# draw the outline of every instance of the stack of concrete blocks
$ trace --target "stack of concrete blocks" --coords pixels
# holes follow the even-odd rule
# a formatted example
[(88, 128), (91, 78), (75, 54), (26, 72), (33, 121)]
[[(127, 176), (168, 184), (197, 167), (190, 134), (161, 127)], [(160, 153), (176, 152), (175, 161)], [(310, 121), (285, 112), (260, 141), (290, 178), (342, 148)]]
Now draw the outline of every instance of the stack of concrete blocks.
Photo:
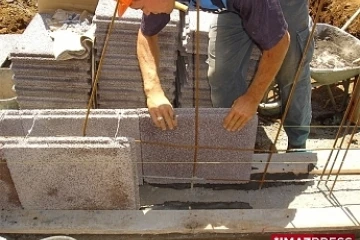
[[(104, 57), (98, 84), (98, 94), (97, 96), (98, 108), (137, 108), (146, 107), (146, 100), (143, 89), (143, 82), (137, 58), (136, 47), (138, 33), (142, 17), (142, 11), (129, 8), (122, 18), (116, 17)], [(159, 46), (161, 50), (160, 59), (160, 70), (159, 74), (162, 86), (165, 93), (169, 100), (173, 102), (175, 98), (175, 85), (176, 67), (177, 51), (179, 43), (180, 19), (178, 10), (174, 10), (171, 14), (171, 18), (170, 22), (159, 34)], [(95, 32), (96, 40), (95, 46), (96, 50), (96, 61), (99, 62), (103, 50), (106, 37), (116, 4), (116, 1), (110, 0), (100, 0), (95, 13), (96, 33)]]
[(133, 110), (94, 110), (90, 115), (86, 137), (82, 137), (82, 128), (86, 114), (86, 110), (25, 110), (2, 112), (0, 127), (0, 144), (0, 191), (5, 194), (0, 197), (0, 208), (13, 208), (21, 206), (26, 209), (76, 209), (105, 210), (109, 209), (134, 210), (139, 208), (139, 176), (141, 179), (141, 165), (138, 160), (142, 158), (140, 145), (135, 143), (135, 139), (140, 139), (138, 113)]
[(195, 160), (194, 158), (195, 152), (195, 110), (192, 108), (178, 108), (176, 112), (178, 120), (178, 126), (176, 130), (170, 131), (159, 131), (152, 123), (148, 113), (147, 112), (140, 114), (140, 128), (142, 147), (143, 176), (145, 182), (157, 184), (189, 183), (204, 184), (240, 184), (247, 183), (250, 178), (252, 157), (255, 144), (257, 128), (257, 116), (253, 117), (241, 131), (229, 132), (223, 128), (222, 124), (224, 118), (230, 109), (210, 108), (200, 108), (198, 114), (198, 148)]
[(91, 88), (91, 66), (90, 59), (78, 60), (68, 60), (64, 61), (56, 60), (54, 56), (53, 41), (49, 34), (46, 19), (51, 17), (51, 15), (45, 14), (36, 14), (14, 48), (10, 52), (11, 68), (14, 74), (14, 80), (16, 92), (17, 92), (19, 105), (21, 109), (48, 109), (59, 108), (64, 109), (85, 108), (87, 105)]
[[(200, 15), (199, 30), (197, 25), (198, 11), (190, 11), (185, 15), (182, 36), (182, 55), (183, 60), (179, 64), (185, 65), (183, 67), (179, 67), (179, 71), (183, 71), (183, 73), (179, 73), (182, 79), (178, 93), (178, 97), (179, 107), (194, 107), (196, 103), (196, 81), (198, 81), (198, 106), (203, 107), (212, 107), (211, 98), (211, 93), (207, 75), (208, 67), (207, 60), (208, 42), (209, 40), (208, 35), (211, 21), (213, 17), (213, 14), (200, 11), (199, 14)], [(197, 50), (197, 37), (198, 35), (199, 47)]]

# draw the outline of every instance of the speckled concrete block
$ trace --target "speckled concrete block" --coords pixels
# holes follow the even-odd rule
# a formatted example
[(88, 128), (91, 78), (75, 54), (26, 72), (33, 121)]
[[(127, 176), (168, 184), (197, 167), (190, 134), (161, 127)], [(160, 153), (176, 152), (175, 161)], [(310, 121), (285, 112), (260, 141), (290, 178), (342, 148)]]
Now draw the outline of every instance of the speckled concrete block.
[(13, 79), (17, 87), (31, 87), (35, 88), (41, 86), (46, 86), (50, 88), (59, 88), (57, 89), (68, 88), (72, 89), (75, 88), (89, 88), (90, 90), (91, 84), (91, 79), (68, 79), (64, 78), (56, 79), (57, 78), (46, 79), (34, 77), (31, 76), (26, 78), (24, 77), (14, 76), (14, 78)]
[(27, 28), (27, 34), (22, 36), (19, 40), (16, 46), (15, 45), (10, 55), (12, 57), (54, 57), (53, 50), (53, 42), (47, 31), (46, 25), (45, 23), (47, 18), (52, 16), (48, 14), (36, 14), (30, 23)]
[[(58, 137), (73, 136), (83, 136), (83, 127), (87, 111), (83, 109), (75, 110), (68, 110), (25, 110), (17, 111), (13, 110), (0, 112), (0, 136), (12, 136), (47, 137), (54, 136)], [(90, 111), (86, 131), (86, 136), (95, 137), (99, 136), (104, 137), (110, 137), (115, 138), (121, 136), (129, 137), (135, 139), (140, 139), (138, 110), (134, 109), (122, 110), (101, 110), (95, 109)], [(136, 151), (139, 167), (139, 184), (142, 184), (141, 149), (140, 144), (136, 144)]]
[[(250, 178), (252, 156), (253, 152), (244, 150), (254, 149), (257, 126), (257, 118), (256, 116), (240, 131), (234, 133), (225, 131), (222, 126), (222, 121), (230, 109), (199, 109), (199, 146), (208, 147), (216, 147), (229, 148), (220, 150), (208, 149), (198, 149), (195, 177), (202, 179), (193, 181), (196, 183), (230, 183), (246, 183)], [(176, 109), (178, 120), (178, 129), (171, 131), (162, 131), (156, 128), (147, 114), (143, 112), (140, 118), (140, 126), (142, 146), (143, 166), (144, 177), (145, 181), (152, 183), (161, 183), (165, 184), (190, 182), (189, 178), (192, 177), (194, 154), (194, 149), (190, 146), (194, 146), (195, 130), (195, 109)], [(229, 150), (235, 148), (239, 151)]]
[(27, 139), (19, 139), (17, 143), (4, 145), (4, 155), (6, 159), (22, 204), (25, 209), (77, 209), (85, 209), (102, 210), (113, 209), (134, 210), (139, 208), (139, 190), (137, 186), (137, 167), (135, 153), (134, 140), (126, 138), (118, 138), (114, 140), (109, 138), (29, 138)]
[(0, 55), (0, 67), (1, 67), (8, 57), (12, 49), (17, 43), (18, 40), (21, 36), (21, 34), (0, 34), (0, 44), (1, 48)]
[(20, 109), (75, 109), (86, 108), (88, 104), (87, 100), (70, 99), (62, 98), (49, 98), (26, 96), (18, 96), (17, 98), (18, 104), (19, 102)]
[[(187, 183), (192, 176), (192, 170), (193, 166), (192, 161), (194, 154), (194, 149), (188, 148), (179, 148), (172, 145), (190, 146), (194, 145), (194, 134), (193, 109), (178, 109), (178, 126), (176, 130), (170, 131), (162, 131), (155, 127), (150, 118), (146, 110), (140, 114), (140, 126), (143, 167), (144, 181), (151, 183)], [(164, 145), (155, 144), (160, 143)], [(177, 178), (173, 180), (170, 178)]]
[(200, 128), (199, 135), (199, 146), (210, 147), (214, 147), (223, 148), (218, 150), (212, 149), (199, 149), (198, 154), (198, 163), (196, 167), (196, 177), (207, 179), (204, 181), (198, 181), (204, 183), (246, 183), (250, 178), (252, 157), (255, 146), (257, 127), (257, 115), (254, 116), (247, 124), (244, 128), (236, 132), (229, 132), (222, 127), (223, 121), (230, 109), (201, 109), (199, 113), (199, 124)]
[(66, 71), (66, 69), (58, 70), (60, 69), (46, 69), (44, 70), (39, 67), (40, 68), (25, 68), (20, 66), (12, 65), (11, 68), (15, 75), (19, 77), (23, 76), (44, 77), (48, 77), (50, 80), (53, 76), (54, 77), (60, 78), (58, 77), (71, 78), (77, 79), (81, 78), (83, 79), (87, 79), (91, 78), (90, 72), (88, 71), (79, 71), (81, 72), (73, 71)]
[(9, 142), (10, 141), (3, 138), (0, 138), (0, 194), (0, 210), (5, 209), (5, 210), (20, 209), (22, 208), (16, 189), (8, 168), (6, 159), (3, 155), (3, 146), (5, 142)]
[(16, 85), (15, 88), (16, 92), (18, 96), (36, 97), (51, 98), (64, 98), (69, 100), (70, 101), (75, 100), (79, 100), (88, 101), (90, 93), (90, 89), (91, 87), (89, 84), (88, 88), (73, 88), (65, 87), (60, 89), (56, 88), (38, 86), (36, 87), (27, 87)]

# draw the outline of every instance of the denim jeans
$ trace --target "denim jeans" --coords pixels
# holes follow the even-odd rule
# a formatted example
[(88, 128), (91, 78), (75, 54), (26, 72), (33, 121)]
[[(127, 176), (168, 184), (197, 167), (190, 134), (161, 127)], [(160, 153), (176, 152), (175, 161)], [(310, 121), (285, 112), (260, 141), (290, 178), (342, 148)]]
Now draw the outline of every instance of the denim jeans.
[[(224, 14), (215, 15), (211, 25), (209, 33), (208, 60), (209, 67), (208, 72), (209, 81), (211, 88), (211, 98), (214, 107), (221, 107), (228, 108), (232, 106), (234, 100), (246, 92), (247, 88), (246, 79), (249, 62), (252, 49), (255, 44), (242, 27), (242, 21), (238, 14), (232, 13), (222, 13)], [(280, 0), (282, 9), (286, 20), (288, 24), (288, 29), (291, 39), (289, 49), (282, 65), (275, 79), (280, 89), (282, 105), (284, 111), (295, 77), (310, 31), (311, 20), (308, 14), (308, 0)], [(306, 56), (305, 62), (299, 78), (296, 85), (289, 110), (284, 122), (284, 128), (288, 137), (288, 142), (290, 146), (305, 146), (310, 131), (311, 115), (311, 92), (310, 63), (313, 55), (314, 47), (314, 42), (312, 41)]]

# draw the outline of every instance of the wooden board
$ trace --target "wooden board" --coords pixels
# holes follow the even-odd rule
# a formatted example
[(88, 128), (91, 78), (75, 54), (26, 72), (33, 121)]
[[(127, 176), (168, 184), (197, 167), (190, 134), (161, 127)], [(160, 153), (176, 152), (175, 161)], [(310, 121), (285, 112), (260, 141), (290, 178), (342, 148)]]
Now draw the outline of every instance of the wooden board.
[(215, 210), (162, 210), (140, 211), (86, 211), (82, 210), (76, 211), (46, 210), (48, 211), (24, 210), (0, 211), (0, 233), (7, 234), (118, 234), (122, 235), (131, 234), (193, 234), (214, 233), (223, 234), (268, 233), (331, 231), (337, 230), (360, 231), (359, 217), (360, 213), (360, 206), (345, 207), (316, 208), (302, 209), (269, 209)]
[(83, 12), (81, 11), (86, 10), (89, 12), (94, 13), (97, 5), (98, 4), (98, 0), (75, 0), (77, 1), (71, 0), (63, 0), (59, 1), (49, 0), (38, 0), (38, 8), (39, 13), (50, 13), (54, 12), (58, 9), (61, 9), (69, 11), (78, 11)]

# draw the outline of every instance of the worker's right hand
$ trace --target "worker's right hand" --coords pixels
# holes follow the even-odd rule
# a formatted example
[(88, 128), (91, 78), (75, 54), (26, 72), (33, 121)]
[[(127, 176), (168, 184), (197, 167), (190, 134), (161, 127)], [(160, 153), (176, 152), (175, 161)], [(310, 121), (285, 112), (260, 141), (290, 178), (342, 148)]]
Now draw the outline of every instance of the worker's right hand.
[(163, 129), (161, 130), (166, 130), (168, 129), (172, 130), (177, 127), (177, 121), (176, 117), (174, 113), (174, 110), (171, 104), (164, 94), (151, 94), (147, 96), (147, 104), (149, 112), (151, 116), (152, 120), (156, 127)]

